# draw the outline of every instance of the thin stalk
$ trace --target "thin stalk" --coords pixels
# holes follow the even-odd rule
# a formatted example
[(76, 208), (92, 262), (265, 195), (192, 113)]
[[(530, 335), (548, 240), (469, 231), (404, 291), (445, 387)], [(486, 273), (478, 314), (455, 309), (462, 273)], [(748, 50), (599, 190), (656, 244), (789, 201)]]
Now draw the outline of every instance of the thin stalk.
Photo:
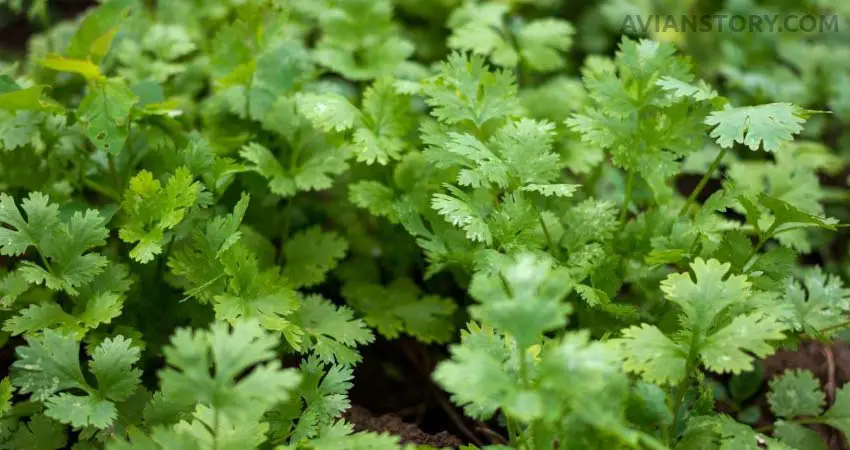
[(644, 432), (637, 431), (639, 439), (644, 445), (644, 447), (655, 450), (669, 450), (669, 448), (653, 436)]
[(622, 228), (625, 225), (628, 212), (629, 206), (631, 202), (634, 180), (634, 172), (629, 170), (627, 178), (625, 189), (625, 194), (624, 201), (621, 212), (620, 217), (620, 222)]
[[(786, 420), (786, 422), (789, 422), (801, 425), (818, 424), (826, 424), (826, 419), (819, 417), (813, 417), (811, 418), (803, 418)], [(759, 433), (765, 433), (773, 430), (775, 424), (766, 424), (766, 425), (756, 428), (753, 430)]]
[[(283, 263), (283, 247), (288, 237), (291, 222), (292, 208), (294, 201), (294, 193), (293, 196), (288, 198), (283, 213), (284, 217), (284, 221), (281, 232), (281, 247), (278, 255), (277, 262), (278, 266)], [(289, 174), (294, 174), (298, 164), (298, 159), (303, 147), (300, 141), (300, 134), (295, 137), (290, 150), (288, 165)]]
[(281, 239), (280, 248), (277, 259), (276, 263), (280, 266), (283, 262), (284, 251), (283, 250), (289, 234), (289, 230), (291, 221), (292, 207), (294, 200), (293, 198), (289, 198), (283, 212), (284, 220), (281, 232)]
[(757, 244), (753, 249), (747, 259), (747, 262), (744, 266), (742, 271), (746, 274), (749, 270), (755, 263), (758, 259), (758, 252), (765, 244), (774, 234), (777, 227), (778, 227), (778, 223), (775, 219), (774, 222), (764, 234), (760, 238)]
[(551, 234), (546, 224), (541, 212), (537, 209), (538, 219), (545, 237), (547, 246), (549, 250), (553, 255), (556, 259), (560, 259), (560, 250), (555, 244), (551, 236)]
[(679, 410), (681, 409), (684, 399), (691, 373), (694, 369), (697, 360), (698, 352), (697, 352), (699, 336), (699, 330), (695, 328), (692, 332), (689, 351), (686, 361), (685, 370), (685, 374), (677, 387), (675, 400), (674, 401), (672, 411), (674, 419), (670, 427), (669, 440), (667, 441), (672, 444), (675, 439), (675, 434), (679, 419)]
[(710, 166), (707, 172), (705, 173), (696, 187), (691, 193), (687, 199), (686, 202), (679, 211), (678, 216), (683, 216), (687, 212), (689, 207), (695, 200), (702, 191), (713, 174), (717, 169), (721, 161), (730, 148), (722, 148)]
[[(528, 367), (526, 357), (527, 349), (520, 349), (519, 362), (519, 382), (523, 389), (527, 389), (529, 384), (528, 373)], [(534, 440), (536, 436), (536, 432), (535, 421), (531, 421), (528, 425), (528, 429), (525, 437), (523, 440), (527, 447), (528, 448), (536, 448), (536, 443)], [(528, 445), (530, 440), (530, 445)]]
[(118, 192), (122, 191), (120, 184), (119, 176), (117, 170), (113, 154), (111, 153), (107, 153), (108, 170), (112, 179), (113, 186)]
[(509, 417), (505, 413), (505, 418), (507, 425), (509, 437), (509, 440), (512, 446), (517, 446), (519, 439), (519, 434), (518, 427), (516, 423), (513, 419)]
[(818, 330), (818, 334), (822, 334), (842, 329), (843, 328), (850, 327), (850, 320), (846, 321), (844, 321)]
[(114, 192), (112, 188), (103, 185), (95, 181), (88, 179), (84, 179), (83, 184), (87, 187), (100, 194), (103, 195), (112, 200), (119, 203), (121, 202), (121, 197), (119, 193)]

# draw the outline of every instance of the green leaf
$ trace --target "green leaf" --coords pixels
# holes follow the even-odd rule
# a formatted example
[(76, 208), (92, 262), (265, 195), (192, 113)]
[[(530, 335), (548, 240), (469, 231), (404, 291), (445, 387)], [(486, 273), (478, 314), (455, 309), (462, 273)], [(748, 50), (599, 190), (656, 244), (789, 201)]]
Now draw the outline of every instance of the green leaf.
[(12, 406), (11, 402), (12, 396), (12, 386), (10, 377), (4, 377), (0, 383), (0, 415), (5, 414)]
[(761, 364), (757, 364), (752, 371), (745, 372), (733, 375), (730, 379), (729, 384), (729, 391), (732, 399), (740, 404), (749, 399), (759, 391), (764, 381), (764, 371)]
[(825, 423), (839, 430), (845, 437), (845, 439), (850, 437), (850, 385), (844, 385), (836, 391), (834, 403), (823, 415)]
[(294, 320), (306, 330), (306, 334), (311, 338), (307, 344), (299, 349), (303, 352), (312, 351), (322, 362), (346, 365), (351, 365), (360, 361), (361, 357), (356, 350), (356, 346), (372, 342), (374, 337), (362, 319), (354, 319), (353, 311), (345, 307), (337, 307), (319, 295), (309, 295), (304, 297)]
[(513, 388), (513, 380), (510, 374), (504, 369), (504, 361), (497, 358), (482, 349), (463, 344), (451, 347), (452, 358), (438, 365), (433, 375), (435, 381), (452, 394), (452, 401), (459, 406), (474, 405), (474, 410), (467, 409), (467, 413), (479, 418), (488, 418), (501, 406), (507, 395)]
[(4, 194), (0, 194), (0, 222), (11, 228), (0, 228), (0, 253), (13, 256), (23, 254), (29, 246), (34, 246), (44, 259), (45, 268), (30, 261), (23, 261), (18, 271), (23, 279), (30, 284), (44, 284), (51, 290), (62, 290), (73, 295), (78, 294), (78, 288), (90, 282), (103, 271), (108, 262), (104, 256), (88, 251), (94, 247), (103, 245), (108, 234), (102, 217), (95, 210), (77, 211), (65, 221), (60, 223), (58, 205), (50, 204), (48, 196), (34, 191), (20, 205), (27, 214), (26, 220), (20, 213), (12, 198)]
[(761, 194), (758, 199), (760, 204), (768, 209), (775, 216), (775, 221), (772, 225), (777, 227), (781, 225), (801, 225), (818, 227), (834, 231), (837, 229), (837, 220), (829, 218), (821, 217), (805, 212), (791, 204), (773, 196), (766, 194)]
[(695, 281), (688, 273), (670, 274), (661, 284), (661, 289), (664, 293), (666, 298), (675, 303), (680, 307), (684, 316), (683, 323), (691, 327), (698, 327), (704, 329), (709, 326), (718, 314), (733, 303), (745, 301), (750, 295), (750, 285), (746, 276), (738, 275), (733, 275), (726, 277), (731, 266), (712, 259), (707, 261), (697, 257), (690, 265), (695, 277)]
[(111, 0), (100, 5), (86, 14), (70, 41), (67, 52), (68, 56), (81, 59), (88, 58), (98, 64), (106, 54), (110, 43), (117, 30), (117, 26), (127, 14), (130, 7), (136, 5), (136, 0)]
[(443, 194), (434, 194), (431, 200), (431, 207), (439, 214), (445, 218), (449, 223), (466, 231), (466, 237), (471, 240), (477, 242), (482, 242), (488, 245), (492, 243), (492, 234), (488, 224), (484, 219), (480, 212), (475, 209), (470, 198), (462, 191), (452, 186), (448, 186), (449, 190), (454, 196)]
[(752, 150), (757, 150), (761, 147), (766, 151), (773, 152), (779, 149), (782, 144), (793, 140), (793, 135), (803, 131), (802, 125), (807, 117), (805, 111), (798, 107), (789, 103), (772, 103), (757, 106), (735, 107), (726, 104), (723, 110), (712, 112), (704, 122), (713, 128), (710, 135), (714, 138), (721, 147), (728, 148), (735, 142), (746, 145)]
[(45, 400), (46, 409), (45, 414), (50, 417), (77, 428), (91, 426), (100, 429), (105, 429), (117, 419), (117, 411), (113, 403), (90, 396), (79, 396), (66, 393), (61, 393)]
[(507, 260), (490, 271), (478, 272), (472, 279), (469, 290), (471, 295), (480, 303), (469, 308), (471, 316), (485, 324), (495, 327), (511, 335), (524, 348), (531, 346), (547, 331), (563, 326), (566, 322), (566, 317), (572, 308), (563, 300), (573, 287), (573, 282), (566, 268), (555, 266), (552, 261), (530, 254), (520, 254)]
[(717, 97), (718, 93), (711, 88), (705, 81), (699, 80), (697, 85), (685, 82), (669, 76), (665, 76), (658, 80), (656, 84), (663, 89), (670, 92), (670, 95), (678, 99), (687, 97), (691, 97), (698, 101), (710, 100)]
[(78, 117), (84, 128), (87, 136), (96, 148), (107, 153), (116, 154), (120, 153), (129, 135), (131, 123), (130, 114), (133, 108), (138, 102), (138, 98), (123, 81), (115, 79), (107, 79), (99, 82), (92, 86), (80, 104), (77, 110)]
[(444, 62), (439, 65), (439, 73), (425, 82), (423, 90), (427, 97), (426, 102), (433, 107), (432, 114), (444, 123), (453, 124), (468, 121), (478, 127), (493, 119), (508, 117), (516, 113), (520, 105), (516, 97), (517, 89), (514, 79), (507, 71), (488, 71), (481, 56), (466, 56), (460, 53), (454, 53)]
[(773, 435), (782, 442), (797, 450), (828, 450), (828, 448), (819, 434), (815, 431), (797, 423), (782, 421), (778, 421), (775, 425)]
[(409, 98), (398, 94), (390, 78), (384, 78), (372, 84), (363, 94), (362, 107), (362, 123), (353, 135), (355, 146), (354, 151), (357, 160), (370, 165), (376, 163), (384, 166), (391, 160), (396, 160), (400, 158), (402, 153), (407, 147), (405, 140), (412, 127), (410, 104)]
[(14, 112), (27, 110), (32, 111), (38, 111), (44, 109), (41, 101), (42, 95), (47, 86), (42, 85), (38, 85), (23, 89), (17, 88), (10, 90), (4, 90), (0, 91), (0, 109), (14, 113)]
[[(93, 352), (90, 367), (99, 384), (95, 388), (87, 382), (81, 370), (79, 359), (79, 345), (72, 336), (46, 329), (40, 337), (26, 337), (27, 345), (16, 348), (18, 358), (12, 366), (12, 382), (25, 394), (30, 393), (32, 399), (44, 401), (47, 415), (59, 421), (76, 427), (91, 426), (101, 429), (109, 427), (117, 417), (116, 403), (126, 399), (136, 390), (140, 382), (140, 371), (131, 367), (139, 359), (139, 349), (130, 345), (130, 341), (120, 336), (103, 341)], [(84, 395), (74, 395), (66, 390), (82, 390)]]
[(395, 194), (392, 189), (376, 181), (370, 180), (366, 180), (353, 183), (349, 187), (349, 200), (360, 208), (366, 209), (373, 215), (381, 217), (385, 217), (392, 222), (396, 222), (396, 216), (393, 203)]
[(450, 299), (434, 295), (424, 295), (411, 279), (399, 278), (385, 286), (356, 280), (348, 283), (343, 287), (342, 295), (351, 306), (363, 315), (363, 320), (386, 338), (395, 339), (403, 332), (423, 342), (446, 342), (451, 339), (454, 329), (451, 319), (456, 307), (455, 303)]
[(163, 187), (160, 181), (153, 178), (153, 173), (143, 170), (132, 178), (120, 206), (125, 214), (125, 220), (119, 231), (119, 235), (122, 240), (129, 243), (137, 243), (130, 253), (131, 258), (143, 263), (149, 262), (162, 251), (162, 246), (167, 240), (165, 233), (182, 222), (189, 208), (194, 206), (202, 189), (201, 184), (193, 181), (192, 175), (186, 167), (179, 167)]
[(624, 330), (622, 338), (617, 341), (622, 347), (623, 368), (627, 371), (639, 374), (647, 381), (660, 384), (673, 384), (681, 380), (685, 375), (685, 367), (687, 355), (687, 349), (671, 340), (656, 327), (644, 323), (641, 327), (634, 326)]
[[(290, 392), (301, 380), (293, 369), (282, 369), (274, 351), (278, 344), (278, 339), (265, 332), (256, 321), (239, 321), (231, 328), (222, 323), (214, 323), (209, 330), (195, 331), (180, 328), (172, 337), (170, 345), (164, 348), (167, 368), (159, 372), (163, 394), (185, 404), (198, 404), (212, 408), (223, 416), (232, 420), (243, 418), (258, 418), (270, 407), (289, 398)], [(248, 374), (240, 378), (249, 368), (254, 368)]]
[(528, 184), (520, 189), (524, 191), (537, 192), (547, 197), (551, 196), (562, 197), (570, 197), (582, 186), (571, 184)]
[(338, 175), (348, 170), (348, 164), (345, 162), (348, 156), (344, 151), (329, 146), (309, 152), (307, 160), (285, 169), (278, 159), (268, 148), (256, 143), (249, 143), (240, 150), (240, 156), (251, 163), (247, 168), (258, 173), (269, 181), (269, 187), (272, 192), (283, 197), (290, 197), (301, 191), (315, 191), (330, 188), (333, 183), (332, 175)]
[(522, 59), (534, 70), (545, 72), (553, 71), (564, 67), (565, 63), (562, 53), (567, 52), (572, 44), (572, 37), (575, 31), (571, 23), (555, 18), (545, 18), (529, 22), (518, 31), (516, 38)]
[(343, 96), (335, 93), (313, 94), (305, 93), (301, 93), (296, 96), (299, 112), (308, 118), (319, 128), (325, 131), (344, 131), (353, 127), (360, 116), (360, 111)]
[(772, 317), (764, 317), (757, 314), (734, 317), (731, 323), (710, 335), (700, 349), (700, 355), (705, 366), (712, 371), (737, 373), (744, 371), (751, 370), (753, 357), (762, 358), (772, 354), (776, 346), (769, 341), (781, 341), (784, 337), (785, 326)]
[(76, 73), (86, 78), (86, 80), (94, 82), (103, 80), (104, 76), (99, 67), (95, 64), (88, 60), (80, 59), (73, 59), (64, 57), (57, 55), (50, 55), (41, 61), (41, 65), (49, 69), (63, 72)]
[(25, 423), (21, 422), (10, 439), (2, 444), (5, 448), (11, 449), (56, 450), (67, 448), (67, 442), (68, 438), (65, 428), (58, 422), (42, 414), (37, 414), (30, 417), (29, 421)]
[(320, 283), (325, 279), (327, 272), (335, 268), (339, 261), (344, 258), (348, 249), (348, 242), (335, 232), (324, 232), (318, 227), (311, 227), (292, 236), (284, 243), (283, 250), (286, 263), (283, 273), (296, 287), (309, 287)]
[(106, 397), (116, 401), (123, 401), (131, 396), (140, 382), (141, 371), (132, 366), (138, 362), (140, 355), (140, 349), (133, 345), (132, 341), (122, 336), (118, 336), (114, 338), (108, 338), (99, 344), (92, 355), (90, 369), (96, 378), (98, 391)]
[[(818, 267), (814, 267), (804, 271), (802, 283), (790, 278), (786, 280), (782, 299), (790, 308), (789, 322), (796, 330), (800, 330), (811, 336), (818, 336), (824, 334), (821, 330), (826, 330), (839, 325), (846, 321), (845, 312), (849, 309), (850, 289), (845, 288), (840, 277), (828, 274)], [(838, 331), (836, 327), (827, 337)]]
[(822, 413), (825, 402), (825, 395), (821, 389), (820, 383), (809, 370), (787, 370), (782, 374), (775, 377), (770, 381), (770, 393), (768, 393), (767, 398), (772, 410), (776, 416), (788, 419), (801, 416), (817, 416)]

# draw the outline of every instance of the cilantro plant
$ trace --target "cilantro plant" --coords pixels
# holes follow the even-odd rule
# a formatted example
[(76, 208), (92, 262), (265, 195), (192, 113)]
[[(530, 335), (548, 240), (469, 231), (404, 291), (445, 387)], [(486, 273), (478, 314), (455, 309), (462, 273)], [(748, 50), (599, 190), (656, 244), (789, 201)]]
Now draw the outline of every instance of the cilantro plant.
[[(393, 354), (377, 357), (362, 349), (377, 341), (416, 343), (437, 361), (427, 377), (451, 400), (441, 405), (471, 449), (825, 449), (824, 431), (850, 439), (850, 388), (820, 381), (809, 369), (789, 369), (763, 381), (758, 362), (781, 349), (792, 351), (804, 341), (835, 342), (850, 328), (850, 260), (846, 253), (846, 145), (834, 131), (846, 129), (846, 41), (762, 36), (611, 33), (611, 22), (652, 3), (621, 0), (572, 5), (558, 0), (487, 1), (341, 0), (105, 0), (70, 20), (51, 2), (0, 1), (0, 14), (38, 27), (21, 52), (0, 57), (0, 340), (7, 369), (0, 373), (0, 449), (305, 449), (332, 450), (432, 448), (388, 433), (359, 430), (345, 418), (362, 364), (381, 368), (397, 379)], [(729, 377), (736, 417), (720, 412), (718, 388)], [(836, 2), (807, 2), (804, 11), (834, 11), (850, 17)], [(720, 11), (756, 11), (753, 2), (728, 1)], [(762, 406), (744, 405), (759, 392), (765, 393)]]

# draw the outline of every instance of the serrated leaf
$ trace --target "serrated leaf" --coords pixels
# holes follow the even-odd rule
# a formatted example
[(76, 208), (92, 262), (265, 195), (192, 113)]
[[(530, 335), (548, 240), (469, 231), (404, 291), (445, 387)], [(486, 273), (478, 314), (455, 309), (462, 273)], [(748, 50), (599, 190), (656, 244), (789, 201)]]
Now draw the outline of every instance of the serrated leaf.
[(710, 136), (715, 138), (720, 146), (726, 148), (731, 147), (734, 142), (744, 144), (752, 150), (758, 150), (761, 146), (766, 151), (772, 152), (778, 150), (782, 144), (793, 140), (793, 135), (802, 131), (806, 117), (803, 110), (796, 106), (789, 103), (771, 103), (757, 106), (733, 107), (727, 104), (723, 110), (713, 112), (705, 120), (706, 124), (713, 127)]
[(623, 331), (623, 337), (617, 341), (622, 346), (623, 366), (625, 370), (638, 374), (647, 381), (660, 384), (673, 384), (681, 380), (685, 375), (685, 367), (687, 355), (687, 349), (671, 340), (656, 327), (644, 324), (639, 327), (634, 326)]
[(784, 332), (786, 327), (770, 317), (762, 317), (758, 315), (745, 315), (735, 317), (730, 324), (710, 335), (700, 349), (700, 356), (706, 366), (712, 371), (736, 373), (751, 370), (753, 357), (762, 358), (775, 351), (775, 345), (770, 341), (779, 341), (785, 338)]
[(326, 131), (344, 131), (352, 128), (360, 116), (360, 111), (343, 96), (335, 93), (314, 94), (304, 93), (296, 95), (296, 100), (300, 112), (312, 121), (315, 126)]
[(817, 432), (802, 425), (796, 423), (784, 421), (778, 421), (775, 425), (773, 435), (782, 442), (797, 450), (829, 450), (821, 437)]
[(311, 227), (292, 236), (284, 244), (283, 251), (286, 263), (283, 273), (296, 287), (312, 286), (322, 282), (325, 278), (327, 273), (334, 268), (345, 255), (348, 249), (348, 242), (335, 232), (324, 232), (318, 227)]
[(105, 400), (101, 400), (91, 396), (79, 396), (66, 393), (48, 398), (45, 402), (46, 407), (45, 414), (49, 417), (78, 428), (86, 426), (91, 426), (101, 429), (107, 428), (117, 418), (117, 411), (113, 403)]
[(139, 100), (124, 82), (116, 79), (101, 80), (92, 87), (77, 109), (77, 113), (80, 121), (83, 125), (88, 138), (98, 149), (114, 155), (120, 153), (129, 135), (130, 125), (130, 113)]
[(788, 419), (801, 416), (817, 416), (821, 414), (825, 401), (825, 395), (821, 389), (820, 383), (809, 370), (787, 370), (782, 374), (770, 380), (770, 391), (767, 396), (771, 409), (776, 416)]

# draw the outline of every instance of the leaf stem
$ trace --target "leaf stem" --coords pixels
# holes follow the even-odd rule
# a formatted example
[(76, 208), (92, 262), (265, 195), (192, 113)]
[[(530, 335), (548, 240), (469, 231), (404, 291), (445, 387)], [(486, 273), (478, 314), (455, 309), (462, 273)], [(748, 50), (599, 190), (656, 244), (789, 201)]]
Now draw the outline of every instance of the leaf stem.
[(685, 204), (683, 205), (678, 214), (680, 217), (685, 215), (691, 205), (702, 191), (713, 174), (717, 169), (721, 161), (730, 148), (722, 148), (712, 163), (707, 171), (703, 176), (698, 184), (688, 197)]
[(113, 186), (119, 193), (123, 190), (120, 185), (119, 175), (118, 174), (113, 154), (108, 152), (107, 153), (107, 159), (109, 172), (113, 182)]
[(291, 221), (292, 205), (294, 202), (294, 198), (289, 198), (285, 207), (282, 214), (284, 215), (282, 228), (281, 233), (281, 239), (280, 248), (277, 259), (276, 264), (279, 265), (283, 264), (284, 256), (284, 247), (287, 241), (289, 234), (290, 225)]
[(84, 179), (83, 184), (87, 187), (98, 193), (107, 197), (115, 202), (120, 203), (121, 199), (120, 194), (114, 192), (112, 188), (103, 185), (93, 180), (88, 179)]
[(821, 334), (827, 333), (832, 331), (839, 330), (843, 328), (850, 327), (850, 320), (847, 320), (818, 330), (818, 333)]
[(676, 438), (676, 431), (680, 417), (679, 412), (682, 406), (690, 377), (691, 372), (693, 371), (696, 364), (698, 354), (699, 334), (699, 329), (693, 329), (692, 334), (689, 351), (686, 361), (684, 376), (676, 388), (676, 396), (674, 401), (672, 410), (673, 416), (673, 421), (670, 426), (669, 441), (671, 445)]
[(747, 262), (744, 266), (742, 270), (743, 273), (747, 273), (752, 267), (758, 259), (758, 252), (774, 234), (779, 222), (775, 218), (773, 223), (764, 234), (760, 237), (758, 242), (751, 252), (747, 259)]
[(627, 217), (629, 206), (631, 202), (634, 180), (634, 171), (628, 171), (627, 179), (625, 187), (624, 201), (621, 212), (620, 217), (620, 222), (621, 228), (625, 225)]
[[(807, 418), (803, 418), (786, 420), (786, 422), (789, 422), (801, 425), (818, 424), (825, 424), (826, 420), (821, 417), (811, 417)], [(769, 432), (773, 430), (775, 426), (774, 424), (767, 424), (753, 429), (759, 433), (764, 433)]]

